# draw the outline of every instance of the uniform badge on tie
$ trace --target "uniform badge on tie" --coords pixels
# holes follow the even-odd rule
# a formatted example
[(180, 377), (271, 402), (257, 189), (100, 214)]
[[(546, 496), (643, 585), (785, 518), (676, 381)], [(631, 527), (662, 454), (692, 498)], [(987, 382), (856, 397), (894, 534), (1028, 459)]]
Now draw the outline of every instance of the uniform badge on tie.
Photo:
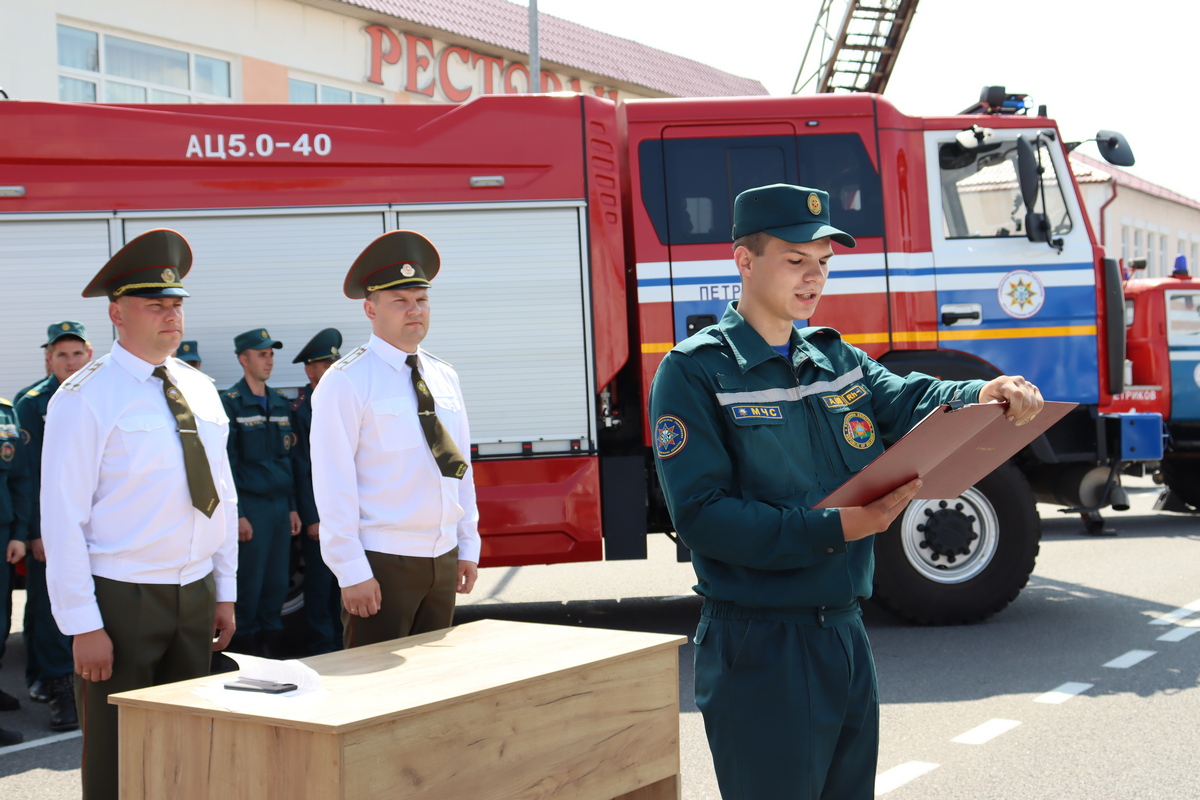
[(425, 437), (442, 476), (461, 480), (464, 476), (468, 465), (441, 421), (436, 415), (435, 402), (420, 372), (417, 354), (411, 354), (406, 359), (406, 363), (411, 369), (412, 380), (418, 403), (418, 416)]

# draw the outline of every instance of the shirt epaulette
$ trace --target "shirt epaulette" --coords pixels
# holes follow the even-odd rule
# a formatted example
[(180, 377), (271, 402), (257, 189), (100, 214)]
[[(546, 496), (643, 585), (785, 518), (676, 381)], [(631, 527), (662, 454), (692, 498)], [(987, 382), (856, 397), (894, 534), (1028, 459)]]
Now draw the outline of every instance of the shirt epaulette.
[(272, 391), (277, 395), (282, 398), (286, 401), (290, 400), (282, 390), (274, 389)]
[(685, 355), (689, 355), (700, 347), (711, 346), (722, 346), (726, 344), (725, 339), (719, 328), (714, 326), (698, 332), (679, 343), (672, 349)]
[(72, 376), (60, 386), (60, 389), (67, 391), (76, 391), (80, 388), (106, 365), (106, 361), (97, 360), (90, 363)]
[(813, 327), (806, 328), (800, 331), (802, 337), (810, 337), (819, 334), (823, 334), (833, 338), (840, 339), (842, 337), (839, 331), (833, 328), (825, 326)]
[(336, 362), (332, 367), (334, 369), (344, 370), (359, 360), (368, 352), (369, 348), (365, 345), (361, 345), (351, 352)]
[(0, 397), (0, 405), (11, 406), (12, 406), (12, 404), (8, 399)]
[(420, 353), (432, 360), (447, 365), (445, 366), (454, 367), (449, 362), (441, 358), (434, 355), (423, 349), (420, 349)]
[(37, 390), (28, 390), (24, 396), (35, 397), (40, 395), (40, 392)]
[(224, 393), (226, 397), (228, 397), (231, 399), (238, 397), (239, 393), (237, 390), (229, 390)]
[(200, 375), (215, 383), (215, 378), (204, 373), (191, 364), (192, 363), (176, 358), (172, 358), (175, 365), (183, 366), (193, 371), (195, 371)]

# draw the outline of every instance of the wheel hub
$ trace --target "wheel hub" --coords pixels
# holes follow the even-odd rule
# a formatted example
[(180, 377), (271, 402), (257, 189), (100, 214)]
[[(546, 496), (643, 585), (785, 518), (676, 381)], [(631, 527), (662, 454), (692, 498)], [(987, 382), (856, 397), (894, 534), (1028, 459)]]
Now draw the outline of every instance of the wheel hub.
[(935, 562), (944, 557), (947, 563), (954, 564), (959, 556), (970, 555), (972, 545), (980, 536), (974, 529), (976, 517), (966, 512), (963, 502), (956, 502), (952, 508), (947, 501), (941, 500), (936, 510), (926, 507), (923, 511), (925, 521), (915, 527), (925, 538), (917, 544), (920, 548), (930, 550), (929, 559)]

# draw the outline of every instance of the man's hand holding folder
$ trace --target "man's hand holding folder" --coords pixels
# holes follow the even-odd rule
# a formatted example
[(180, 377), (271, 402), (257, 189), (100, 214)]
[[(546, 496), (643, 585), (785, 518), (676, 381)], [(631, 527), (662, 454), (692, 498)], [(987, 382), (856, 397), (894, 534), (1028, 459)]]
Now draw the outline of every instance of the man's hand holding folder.
[[(844, 538), (849, 542), (885, 531), (913, 498), (954, 497), (997, 467), (1073, 408), (1075, 403), (1052, 403), (1052, 413), (1032, 430), (1009, 434), (997, 428), (997, 423), (1019, 427), (1032, 423), (1046, 405), (1037, 387), (1020, 376), (1001, 376), (985, 384), (979, 392), (979, 403), (965, 408), (973, 410), (949, 424), (941, 418), (949, 410), (945, 407), (937, 409), (895, 445), (818, 504), (815, 508), (839, 508)], [(955, 490), (964, 479), (970, 482)], [(942, 448), (929, 446), (936, 441)], [(978, 447), (968, 447), (977, 440)]]

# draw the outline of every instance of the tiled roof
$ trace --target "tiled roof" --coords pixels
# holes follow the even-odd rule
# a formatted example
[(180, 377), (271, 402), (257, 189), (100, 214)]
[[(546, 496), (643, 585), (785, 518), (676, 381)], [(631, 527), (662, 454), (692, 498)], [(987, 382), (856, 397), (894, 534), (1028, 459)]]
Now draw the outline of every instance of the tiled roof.
[[(767, 91), (760, 81), (736, 76), (695, 61), (545, 14), (539, 14), (539, 53), (541, 60), (672, 96), (685, 97), (766, 95)], [(528, 8), (502, 0), (299, 0), (308, 4), (347, 14), (347, 6), (428, 27), (523, 54), (528, 52)]]
[(1077, 152), (1072, 152), (1070, 158), (1087, 166), (1092, 172), (1101, 174), (1101, 181), (1115, 180), (1120, 186), (1127, 186), (1133, 189), (1200, 210), (1200, 201), (1185, 196), (1159, 185), (1135, 176), (1119, 168)]

